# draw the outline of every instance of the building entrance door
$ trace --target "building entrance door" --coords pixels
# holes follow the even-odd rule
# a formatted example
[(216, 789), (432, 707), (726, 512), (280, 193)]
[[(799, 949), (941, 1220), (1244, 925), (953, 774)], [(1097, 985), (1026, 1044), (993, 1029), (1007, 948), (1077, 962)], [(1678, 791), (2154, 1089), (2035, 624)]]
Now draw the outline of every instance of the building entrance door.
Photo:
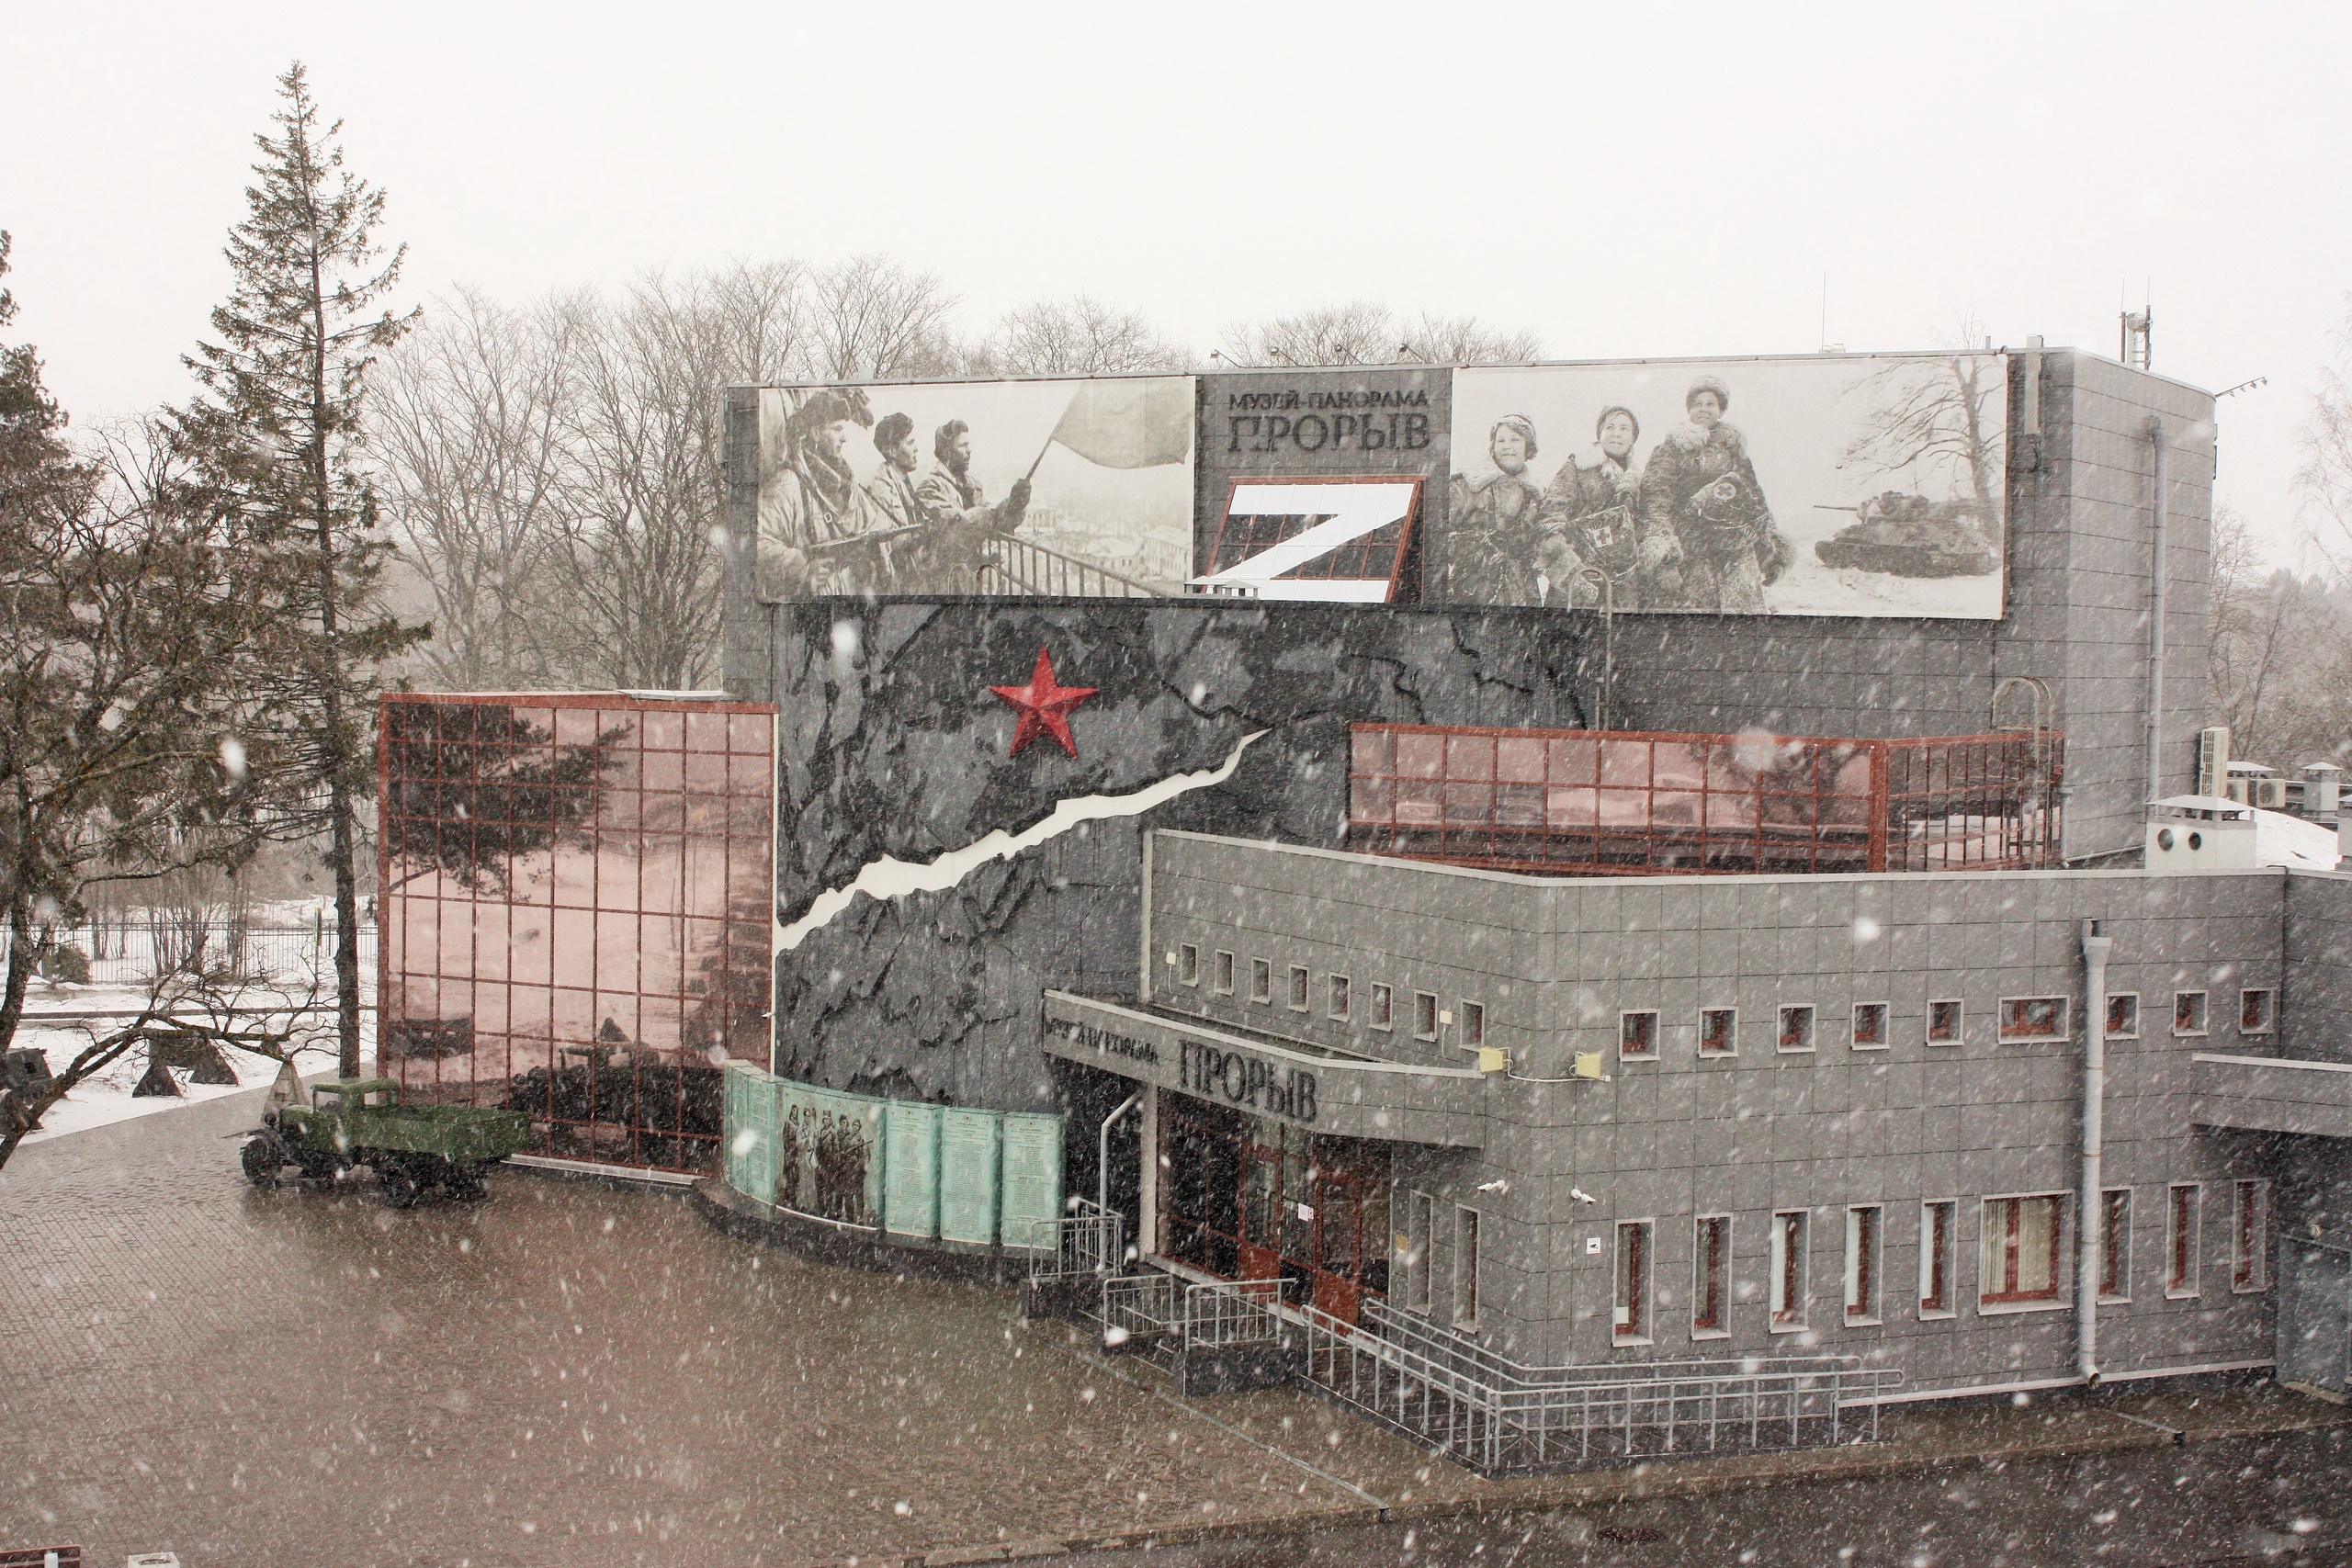
[(1283, 1279), (1291, 1305), (1309, 1305), (1348, 1323), (1357, 1322), (1365, 1293), (1384, 1297), (1387, 1290), (1389, 1162), (1387, 1147), (1375, 1142), (1318, 1134), (1172, 1094), (1162, 1100), (1159, 1233), (1166, 1255), (1209, 1273), (1231, 1279)]

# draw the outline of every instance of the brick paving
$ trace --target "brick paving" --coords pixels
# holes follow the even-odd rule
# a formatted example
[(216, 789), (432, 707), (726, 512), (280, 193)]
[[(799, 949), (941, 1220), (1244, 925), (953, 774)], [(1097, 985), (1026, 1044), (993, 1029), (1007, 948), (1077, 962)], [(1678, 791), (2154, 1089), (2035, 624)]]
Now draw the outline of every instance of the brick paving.
[(2090, 1452), (2339, 1420), (2336, 1408), (2267, 1391), (1892, 1414), (1883, 1445), (1489, 1483), (1289, 1390), (1178, 1405), (1147, 1370), (1096, 1356), (1056, 1325), (1017, 1325), (1012, 1292), (834, 1269), (725, 1239), (674, 1198), (515, 1172), (494, 1176), (488, 1202), (390, 1211), (372, 1190), (253, 1191), (237, 1174), (234, 1133), (256, 1113), (255, 1094), (55, 1140), (23, 1151), (0, 1177), (0, 1547), (77, 1540), (98, 1563), (140, 1551), (175, 1551), (188, 1568), (842, 1562), (979, 1561), (1101, 1544), (1366, 1521), (1385, 1505), (1397, 1519), (1744, 1488), (1811, 1474), (1860, 1476), (1951, 1464), (1973, 1455)]

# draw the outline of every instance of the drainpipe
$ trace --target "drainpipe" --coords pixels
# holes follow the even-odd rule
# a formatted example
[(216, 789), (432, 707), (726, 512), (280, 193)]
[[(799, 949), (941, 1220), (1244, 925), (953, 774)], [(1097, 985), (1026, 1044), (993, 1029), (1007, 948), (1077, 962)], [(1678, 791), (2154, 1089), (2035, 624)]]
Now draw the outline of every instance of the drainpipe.
[(1107, 1213), (1108, 1161), (1108, 1143), (1113, 1126), (1140, 1102), (1146, 1090), (1139, 1088), (1108, 1115), (1101, 1125), (1099, 1133), (1098, 1192), (1098, 1209)]
[(2086, 1385), (2095, 1385), (2099, 1378), (2097, 1353), (2097, 1312), (2101, 1269), (2103, 1218), (2102, 1189), (2104, 1066), (2106, 1038), (2106, 977), (2111, 938), (2102, 933), (2100, 920), (2086, 920), (2083, 925), (2082, 946), (2086, 965), (2086, 1019), (2083, 1063), (2081, 1156), (2081, 1193), (2078, 1205), (2077, 1320), (2078, 1327), (2077, 1371)]
[(2152, 619), (2149, 648), (2149, 710), (2146, 800), (2153, 802), (2162, 795), (2163, 735), (2162, 723), (2167, 582), (2168, 457), (2162, 419), (2151, 415), (2145, 429), (2154, 449), (2154, 533), (2152, 579)]

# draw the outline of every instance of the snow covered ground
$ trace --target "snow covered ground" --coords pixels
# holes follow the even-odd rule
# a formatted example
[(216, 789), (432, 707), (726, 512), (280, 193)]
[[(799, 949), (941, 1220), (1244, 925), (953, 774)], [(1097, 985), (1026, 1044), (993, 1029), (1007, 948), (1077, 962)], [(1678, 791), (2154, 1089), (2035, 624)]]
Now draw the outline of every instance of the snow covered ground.
[[(278, 1069), (272, 1060), (233, 1049), (222, 1052), (240, 1079), (237, 1087), (191, 1085), (187, 1073), (175, 1071), (184, 1097), (133, 1098), (130, 1091), (148, 1066), (146, 1052), (136, 1048), (74, 1089), (43, 1116), (41, 1127), (23, 1140), (28, 1145), (91, 1128), (184, 1108), (272, 1082)], [(129, 1020), (122, 1018), (69, 1021), (53, 1015), (106, 1011), (135, 1012), (147, 999), (141, 988), (37, 984), (31, 989), (13, 1046), (43, 1050), (52, 1072), (60, 1071), (99, 1035)], [(302, 1033), (309, 1043), (297, 1054), (297, 1068), (304, 1075), (334, 1071), (336, 1060), (333, 1014), (306, 1014)], [(362, 1073), (373, 1069), (374, 1021), (371, 1012), (362, 1015)]]

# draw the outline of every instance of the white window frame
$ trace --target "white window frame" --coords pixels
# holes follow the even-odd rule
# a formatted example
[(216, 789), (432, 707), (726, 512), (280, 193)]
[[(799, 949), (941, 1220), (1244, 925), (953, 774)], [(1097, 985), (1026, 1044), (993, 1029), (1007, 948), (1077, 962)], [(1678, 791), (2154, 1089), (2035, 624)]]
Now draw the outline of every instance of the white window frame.
[[(2142, 1037), (2143, 1015), (2140, 994), (2136, 992), (2109, 992), (2107, 997), (2109, 1027), (2105, 1037), (2110, 1040), (2136, 1040)], [(2113, 1005), (2119, 1001), (2128, 1001), (2130, 1005), (2131, 1022), (2129, 1029), (2119, 1029), (2113, 1023)]]
[[(1781, 1003), (1777, 1013), (1776, 1051), (1780, 1054), (1812, 1054), (1816, 1050), (1818, 1036), (1818, 1011), (1811, 1002)], [(1792, 1014), (1804, 1014), (1803, 1043), (1796, 1045), (1787, 1043), (1790, 1033), (1789, 1024)]]
[[(1654, 1342), (1654, 1303), (1656, 1267), (1656, 1225), (1653, 1217), (1617, 1221), (1613, 1235), (1611, 1341), (1613, 1346), (1646, 1345)], [(1638, 1254), (1632, 1292), (1628, 1292), (1625, 1275), (1627, 1243), (1630, 1238)], [(1619, 1313), (1632, 1313), (1630, 1321), (1620, 1321)]]
[[(2231, 1190), (2231, 1228), (2233, 1246), (2231, 1289), (2233, 1294), (2261, 1294), (2269, 1289), (2270, 1181), (2263, 1179), (2233, 1179)], [(2251, 1218), (2246, 1208), (2250, 1195), (2252, 1203)]]
[[(1659, 1056), (1660, 1014), (1656, 1009), (1621, 1010), (1618, 1055), (1620, 1062), (1656, 1062)], [(1634, 1019), (1647, 1019), (1648, 1047), (1642, 1051), (1628, 1051), (1627, 1046), (1628, 1034)]]
[[(2037, 995), (1998, 998), (1996, 1015), (1996, 1041), (2000, 1043), (2034, 1044), (2066, 1043), (2072, 1040), (2072, 1018), (2071, 998), (2064, 996)], [(2058, 1028), (2053, 1033), (2030, 1033), (2016, 1032), (2011, 1026), (2011, 1010), (2014, 1006), (2054, 1002), (2058, 1010)]]
[(1457, 1001), (1457, 1016), (1460, 1024), (1459, 1045), (1464, 1049), (1476, 1049), (1486, 1044), (1486, 1013), (1483, 1002), (1464, 998)]
[(2165, 1255), (2164, 1272), (2165, 1298), (2173, 1300), (2197, 1299), (2201, 1293), (2201, 1229), (2202, 1183), (2177, 1182), (2167, 1185), (2164, 1223)]
[(1247, 1001), (1256, 1005), (1272, 1005), (1272, 961), (1269, 958), (1253, 956), (1250, 961), (1251, 989)]
[(1178, 981), (1180, 985), (1197, 987), (1200, 984), (1199, 950), (1197, 943), (1180, 943)]
[(1455, 1326), (1474, 1330), (1478, 1327), (1481, 1301), (1481, 1211), (1467, 1205), (1456, 1205), (1452, 1265), (1453, 1322)]
[[(2278, 999), (2275, 987), (2243, 987), (2240, 992), (2239, 1033), (2245, 1036), (2267, 1036), (2277, 1033)], [(2259, 1022), (2250, 1028), (2245, 1021), (2248, 1002), (2255, 998), (2262, 998), (2263, 1017)]]
[(1367, 1028), (1382, 1032), (1394, 1032), (1394, 989), (1390, 984), (1375, 981), (1369, 984)]
[[(1727, 1213), (1703, 1213), (1694, 1216), (1691, 1310), (1691, 1337), (1694, 1341), (1730, 1337), (1730, 1311), (1734, 1303), (1734, 1215)], [(1718, 1321), (1713, 1325), (1702, 1325), (1698, 1319), (1709, 1295), (1708, 1268), (1713, 1263)], [(1711, 1249), (1701, 1240), (1710, 1227), (1718, 1227), (1716, 1247)]]
[(1327, 975), (1327, 1015), (1331, 1021), (1347, 1021), (1351, 1019), (1352, 1005), (1352, 986), (1351, 977), (1343, 974), (1333, 973)]
[(1214, 994), (1231, 996), (1235, 993), (1237, 982), (1237, 960), (1234, 953), (1225, 950), (1215, 950), (1215, 964), (1210, 988)]
[[(1891, 1004), (1883, 1000), (1852, 1003), (1852, 1025), (1849, 1034), (1849, 1049), (1860, 1051), (1885, 1050), (1891, 1048)], [(1878, 1039), (1873, 1042), (1864, 1042), (1860, 1037), (1860, 1026), (1862, 1013), (1867, 1009), (1876, 1009), (1878, 1020)]]
[[(1735, 1007), (1701, 1009), (1698, 1055), (1705, 1059), (1727, 1059), (1737, 1055), (1738, 1010)], [(1729, 1045), (1721, 1049), (1711, 1049), (1704, 1044), (1707, 1016), (1716, 1014), (1727, 1016), (1729, 1022), (1727, 1036)]]
[[(1930, 1046), (1960, 1045), (1963, 1043), (1966, 1011), (1963, 999), (1956, 998), (1928, 998), (1923, 1022), (1924, 1043)], [(1952, 1033), (1947, 1038), (1939, 1038), (1935, 1032), (1938, 1010), (1946, 1006), (1954, 1010)]]
[[(1956, 1318), (1956, 1277), (1959, 1199), (1923, 1200), (1919, 1207), (1919, 1273), (1916, 1315), (1924, 1322)], [(1929, 1305), (1931, 1291), (1939, 1269), (1943, 1287), (1940, 1304)], [(1937, 1236), (1936, 1217), (1939, 1212), (1943, 1220), (1941, 1237)]]
[(1846, 1211), (1845, 1285), (1842, 1314), (1845, 1325), (1858, 1327), (1881, 1325), (1885, 1248), (1884, 1205), (1881, 1203), (1849, 1204)]
[(1287, 966), (1285, 1009), (1289, 1010), (1304, 1013), (1311, 1010), (1311, 976), (1308, 965), (1295, 964)]
[[(2176, 1037), (2199, 1038), (2209, 1036), (2211, 1028), (2210, 993), (2203, 989), (2184, 989), (2174, 992), (2173, 1011), (2173, 1033)], [(2183, 1029), (2179, 1022), (2181, 1003), (2184, 998), (2197, 998), (2198, 1022), (2197, 1027)]]
[(1408, 1254), (1404, 1263), (1407, 1279), (1406, 1307), (1423, 1316), (1429, 1316), (1433, 1309), (1435, 1293), (1433, 1258), (1435, 1200), (1430, 1193), (1418, 1190), (1408, 1190)]
[[(2070, 1257), (2069, 1215), (2072, 1193), (2046, 1190), (1988, 1194), (1979, 1201), (1979, 1271), (1977, 1308), (1978, 1315), (2005, 1315), (2027, 1313), (2069, 1310), (2073, 1304), (2069, 1275)], [(2020, 1203), (2030, 1201), (2051, 1201), (2054, 1206), (2051, 1242), (2051, 1293), (2045, 1298), (1989, 1300), (1984, 1254), (1995, 1204)]]
[[(2102, 1189), (2099, 1219), (2099, 1255), (2101, 1273), (2098, 1299), (2099, 1304), (2127, 1304), (2131, 1300), (2132, 1266), (2131, 1241), (2132, 1224), (2132, 1189), (2127, 1186)], [(2120, 1227), (2110, 1226), (2109, 1221), (2120, 1197)], [(2108, 1288), (2110, 1276), (2119, 1288), (2111, 1292)], [(2120, 1228), (2120, 1238), (2109, 1233)]]
[[(1773, 1212), (1770, 1240), (1768, 1301), (1768, 1326), (1771, 1333), (1802, 1333), (1807, 1330), (1809, 1312), (1810, 1210), (1798, 1209)], [(1792, 1285), (1796, 1299), (1792, 1303), (1789, 1298)]]
[[(1412, 1022), (1412, 1034), (1417, 1041), (1432, 1042), (1440, 1040), (1443, 1027), (1436, 994), (1416, 990), (1413, 994), (1414, 1015)], [(1421, 1026), (1425, 1012), (1430, 1021), (1427, 1031)]]

